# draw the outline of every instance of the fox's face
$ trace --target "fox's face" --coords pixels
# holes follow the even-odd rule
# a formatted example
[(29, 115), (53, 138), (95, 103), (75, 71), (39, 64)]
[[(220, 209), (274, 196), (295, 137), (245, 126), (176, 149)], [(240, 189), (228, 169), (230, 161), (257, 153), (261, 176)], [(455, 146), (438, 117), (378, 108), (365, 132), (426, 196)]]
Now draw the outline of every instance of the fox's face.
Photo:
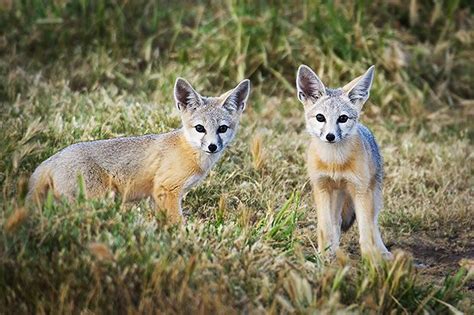
[(210, 155), (221, 152), (232, 140), (237, 130), (241, 114), (245, 108), (250, 91), (250, 80), (244, 80), (237, 85), (237, 87), (218, 97), (205, 97), (196, 92), (188, 82), (182, 78), (178, 78), (175, 84), (174, 94), (177, 108), (180, 110), (183, 126), (184, 133), (187, 140), (192, 146), (201, 150)]
[(309, 67), (302, 65), (298, 70), (296, 82), (298, 94), (298, 99), (304, 104), (307, 129), (311, 135), (318, 138), (322, 141), (328, 143), (337, 143), (349, 137), (357, 131), (357, 124), (362, 107), (368, 98), (374, 72), (374, 66), (370, 67), (365, 74), (355, 79), (345, 86), (341, 88), (334, 89), (326, 88), (319, 78)]

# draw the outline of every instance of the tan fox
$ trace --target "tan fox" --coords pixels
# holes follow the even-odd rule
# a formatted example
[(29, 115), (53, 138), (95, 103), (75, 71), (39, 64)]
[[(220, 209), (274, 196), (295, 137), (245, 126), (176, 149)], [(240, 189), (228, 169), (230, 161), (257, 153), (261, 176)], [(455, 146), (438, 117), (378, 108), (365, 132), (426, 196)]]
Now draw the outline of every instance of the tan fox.
[(361, 251), (362, 255), (392, 257), (382, 240), (378, 225), (378, 214), (382, 207), (383, 162), (375, 138), (368, 128), (358, 122), (362, 107), (368, 98), (374, 75), (374, 66), (370, 67), (365, 74), (355, 79), (344, 87), (335, 89), (326, 88), (320, 79), (309, 67), (302, 65), (298, 70), (296, 83), (298, 98), (304, 105), (307, 129), (312, 138), (307, 154), (307, 168), (313, 188), (313, 194), (317, 209), (318, 227), (318, 245), (320, 253), (326, 251), (331, 257), (339, 247), (341, 230), (348, 230), (356, 217), (358, 222)]
[(250, 92), (250, 80), (243, 80), (233, 89), (218, 97), (205, 97), (196, 92), (186, 80), (177, 78), (174, 89), (174, 98), (182, 120), (182, 128), (163, 134), (154, 134), (77, 143), (70, 146), (57, 153), (39, 165), (30, 178), (28, 198), (37, 203), (41, 202), (50, 188), (56, 197), (64, 196), (74, 200), (78, 191), (78, 175), (82, 176), (87, 197), (94, 198), (104, 196), (110, 191), (121, 194), (124, 200), (131, 201), (151, 196), (157, 209), (166, 211), (168, 219), (172, 224), (182, 222), (181, 200), (184, 194), (204, 178), (234, 137), (238, 127), (241, 115), (245, 108)]

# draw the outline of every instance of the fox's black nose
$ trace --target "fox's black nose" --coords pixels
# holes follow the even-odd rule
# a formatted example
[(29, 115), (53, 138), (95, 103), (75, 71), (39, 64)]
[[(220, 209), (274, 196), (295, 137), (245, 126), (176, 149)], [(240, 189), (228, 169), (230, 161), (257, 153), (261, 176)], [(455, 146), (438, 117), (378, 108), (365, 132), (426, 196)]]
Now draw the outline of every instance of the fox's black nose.
[(217, 150), (217, 146), (214, 144), (210, 144), (208, 147), (209, 151), (211, 152), (215, 152)]
[(330, 142), (334, 141), (335, 139), (335, 135), (331, 133), (329, 133), (326, 135), (326, 139)]

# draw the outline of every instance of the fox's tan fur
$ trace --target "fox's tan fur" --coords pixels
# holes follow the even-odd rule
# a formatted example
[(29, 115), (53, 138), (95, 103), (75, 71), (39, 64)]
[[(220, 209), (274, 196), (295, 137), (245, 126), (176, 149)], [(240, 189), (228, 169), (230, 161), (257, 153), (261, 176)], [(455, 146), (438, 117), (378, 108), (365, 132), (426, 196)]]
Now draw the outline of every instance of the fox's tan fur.
[[(377, 145), (370, 131), (357, 120), (363, 104), (367, 99), (373, 76), (373, 67), (363, 76), (357, 78), (341, 89), (327, 89), (313, 71), (305, 66), (301, 66), (298, 72), (297, 86), (300, 100), (305, 106), (308, 132), (313, 136), (307, 152), (307, 169), (312, 184), (314, 200), (317, 208), (318, 230), (318, 247), (321, 252), (333, 255), (339, 246), (341, 231), (348, 229), (356, 217), (358, 222), (361, 250), (364, 255), (391, 257), (382, 240), (377, 223), (378, 213), (382, 206), (382, 180), (383, 176), (382, 161)], [(350, 116), (346, 121), (339, 122), (341, 115)], [(319, 123), (315, 117), (321, 114), (324, 118)]]
[[(166, 211), (168, 219), (173, 223), (181, 223), (181, 199), (186, 192), (204, 178), (221, 155), (222, 151), (231, 139), (233, 134), (225, 141), (215, 153), (206, 152), (202, 147), (208, 145), (203, 135), (200, 139), (194, 139), (196, 121), (209, 127), (209, 134), (213, 133), (211, 120), (216, 120), (218, 125), (223, 118), (235, 133), (242, 110), (236, 102), (243, 102), (247, 100), (229, 100), (233, 103), (224, 111), (230, 93), (214, 98), (205, 98), (198, 95), (184, 80), (180, 82), (184, 95), (178, 96), (177, 103), (182, 113), (183, 127), (164, 134), (120, 138), (78, 143), (64, 149), (42, 163), (31, 176), (30, 183), (29, 198), (37, 203), (41, 203), (50, 188), (56, 197), (64, 196), (74, 200), (78, 191), (78, 178), (80, 174), (84, 181), (86, 197), (91, 198), (101, 197), (111, 192), (120, 194), (125, 201), (132, 201), (150, 196), (158, 209)], [(216, 139), (215, 135), (208, 135)]]

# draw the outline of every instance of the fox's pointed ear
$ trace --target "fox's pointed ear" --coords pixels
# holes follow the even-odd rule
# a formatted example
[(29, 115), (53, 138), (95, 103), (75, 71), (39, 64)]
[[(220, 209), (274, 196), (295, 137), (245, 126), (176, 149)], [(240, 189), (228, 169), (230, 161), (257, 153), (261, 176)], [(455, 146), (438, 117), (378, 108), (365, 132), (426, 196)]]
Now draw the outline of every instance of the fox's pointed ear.
[(308, 100), (316, 100), (325, 94), (326, 90), (324, 85), (320, 79), (314, 72), (312, 69), (305, 65), (301, 65), (298, 69), (296, 82), (297, 92), (298, 99), (304, 104)]
[(371, 66), (363, 75), (356, 78), (342, 88), (352, 103), (360, 110), (369, 97), (370, 93), (370, 88), (371, 88), (374, 76), (374, 66)]
[(174, 96), (177, 108), (181, 111), (188, 109), (196, 108), (202, 104), (202, 100), (200, 95), (193, 88), (188, 81), (185, 80), (185, 79), (178, 77), (175, 83), (174, 90)]
[(227, 108), (231, 110), (243, 111), (245, 109), (246, 105), (250, 92), (250, 80), (246, 79), (238, 84), (234, 89), (230, 91), (223, 104)]

